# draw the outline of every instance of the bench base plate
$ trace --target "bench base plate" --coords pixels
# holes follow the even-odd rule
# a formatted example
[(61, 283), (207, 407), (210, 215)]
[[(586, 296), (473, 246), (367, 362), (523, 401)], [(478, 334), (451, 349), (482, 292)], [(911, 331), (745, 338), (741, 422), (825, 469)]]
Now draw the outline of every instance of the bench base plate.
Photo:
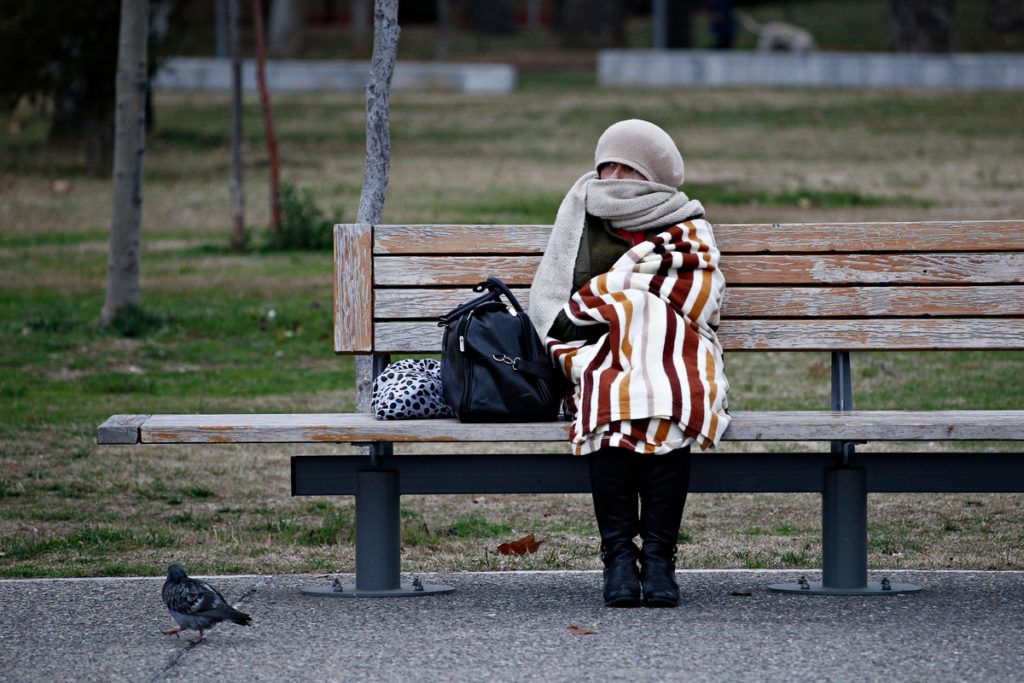
[(914, 584), (887, 582), (868, 582), (866, 586), (847, 588), (825, 587), (821, 581), (810, 582), (803, 581), (775, 584), (769, 584), (768, 590), (774, 592), (780, 592), (811, 595), (891, 595), (913, 593), (923, 590), (921, 586)]
[(432, 584), (419, 582), (411, 583), (403, 583), (399, 588), (391, 589), (358, 589), (355, 584), (342, 584), (337, 581), (331, 585), (324, 585), (301, 589), (302, 593), (312, 595), (345, 598), (412, 597), (454, 592), (455, 588), (444, 584)]

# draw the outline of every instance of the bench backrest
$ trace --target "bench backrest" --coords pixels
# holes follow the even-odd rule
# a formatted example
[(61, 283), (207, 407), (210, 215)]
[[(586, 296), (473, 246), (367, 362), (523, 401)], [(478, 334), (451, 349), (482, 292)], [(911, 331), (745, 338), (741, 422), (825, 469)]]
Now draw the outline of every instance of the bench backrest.
[[(953, 222), (820, 224), (743, 224), (714, 226), (727, 285), (719, 337), (729, 351), (787, 350), (1024, 349), (1024, 221), (959, 221)], [(335, 226), (335, 352), (348, 354), (437, 353), (442, 334), (436, 318), (475, 295), (470, 288), (492, 274), (509, 283), (524, 306), (528, 305), (528, 289), (552, 226), (524, 225), (381, 225), (349, 224)]]

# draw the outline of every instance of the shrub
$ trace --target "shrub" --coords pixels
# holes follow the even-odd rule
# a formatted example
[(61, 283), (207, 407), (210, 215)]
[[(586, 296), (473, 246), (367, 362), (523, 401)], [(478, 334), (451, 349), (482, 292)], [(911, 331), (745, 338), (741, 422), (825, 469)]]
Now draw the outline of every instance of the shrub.
[(316, 204), (312, 192), (308, 189), (300, 189), (287, 182), (281, 185), (281, 225), (279, 234), (268, 233), (267, 246), (269, 250), (314, 250), (331, 249), (333, 245), (333, 225), (341, 220), (340, 210), (336, 209), (336, 216), (327, 219)]

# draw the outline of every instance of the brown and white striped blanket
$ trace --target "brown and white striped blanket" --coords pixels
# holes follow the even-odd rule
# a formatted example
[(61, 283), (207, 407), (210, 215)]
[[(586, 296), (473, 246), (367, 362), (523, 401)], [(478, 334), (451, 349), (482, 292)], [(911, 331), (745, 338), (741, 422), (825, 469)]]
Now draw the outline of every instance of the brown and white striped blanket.
[(717, 444), (728, 425), (727, 398), (728, 383), (724, 371), (722, 352), (716, 333), (725, 281), (718, 267), (719, 255), (710, 223), (696, 218), (673, 227), (627, 251), (608, 272), (595, 277), (577, 291), (563, 309), (575, 325), (607, 325), (608, 331), (593, 344), (584, 341), (564, 342), (549, 337), (546, 343), (556, 362), (575, 385), (575, 417), (569, 433), (576, 454), (585, 454), (606, 446), (615, 446), (645, 453), (663, 453), (695, 443), (705, 449)]

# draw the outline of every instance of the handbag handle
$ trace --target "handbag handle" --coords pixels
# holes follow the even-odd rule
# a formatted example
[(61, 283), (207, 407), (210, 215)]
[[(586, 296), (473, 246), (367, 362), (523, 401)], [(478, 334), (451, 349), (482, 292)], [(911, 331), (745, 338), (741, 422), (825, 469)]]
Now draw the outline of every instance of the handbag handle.
[(515, 309), (519, 314), (523, 314), (524, 311), (517, 299), (505, 283), (497, 277), (489, 276), (486, 281), (478, 283), (474, 288), (474, 291), (483, 291), (485, 288), (491, 292), (499, 291)]
[[(489, 292), (462, 305), (440, 317), (437, 325), (440, 327), (445, 327), (453, 320), (458, 318), (468, 311), (499, 297), (493, 290)], [(483, 291), (478, 289), (474, 286), (474, 291)]]
[(473, 291), (486, 293), (462, 305), (440, 317), (437, 324), (440, 327), (446, 327), (451, 321), (456, 319), (468, 311), (490, 301), (499, 299), (502, 294), (514, 308), (518, 314), (523, 315), (524, 311), (516, 298), (504, 282), (497, 277), (491, 276), (484, 281), (479, 283), (473, 287)]

